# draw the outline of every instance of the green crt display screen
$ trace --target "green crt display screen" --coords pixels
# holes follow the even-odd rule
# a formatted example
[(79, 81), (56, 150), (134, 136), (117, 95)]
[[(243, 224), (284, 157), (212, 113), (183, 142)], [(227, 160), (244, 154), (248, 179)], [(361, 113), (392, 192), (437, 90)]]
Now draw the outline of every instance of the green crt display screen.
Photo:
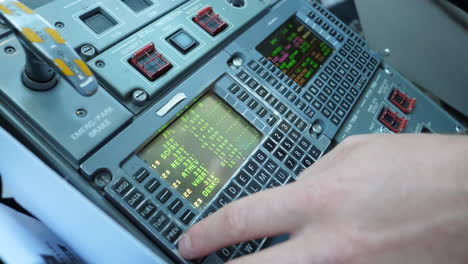
[(319, 70), (326, 60), (332, 53), (332, 49), (328, 44), (323, 41), (294, 16), (284, 23), (257, 46), (256, 50), (260, 53), (284, 73), (302, 87), (308, 83)]
[(195, 207), (201, 210), (212, 200), (224, 185), (251, 154), (261, 142), (263, 136), (255, 128), (215, 95), (208, 93), (200, 99), (180, 116), (142, 150), (138, 155), (142, 159), (189, 202)]

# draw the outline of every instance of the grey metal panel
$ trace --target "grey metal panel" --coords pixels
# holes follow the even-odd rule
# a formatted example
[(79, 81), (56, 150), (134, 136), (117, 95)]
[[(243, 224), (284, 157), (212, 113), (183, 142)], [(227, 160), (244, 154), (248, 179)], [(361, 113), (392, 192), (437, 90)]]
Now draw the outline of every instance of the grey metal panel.
[(367, 38), (372, 48), (381, 51), (389, 48), (392, 54), (387, 58), (388, 62), (397, 68), (410, 79), (431, 92), (464, 114), (468, 116), (468, 104), (466, 100), (468, 96), (468, 14), (448, 3), (434, 0), (409, 1), (405, 0), (356, 0), (357, 5), (363, 27)]
[[(4, 96), (18, 111), (24, 114), (27, 119), (42, 132), (44, 136), (53, 142), (56, 148), (60, 149), (72, 163), (76, 164), (130, 119), (133, 116), (101, 87), (97, 93), (90, 97), (84, 97), (63, 80), (59, 80), (57, 86), (48, 91), (33, 91), (23, 86), (21, 82), (21, 75), (24, 68), (25, 56), (21, 46), (13, 36), (0, 44), (0, 60), (2, 64), (0, 91), (0, 95)], [(4, 50), (8, 45), (16, 48), (16, 54), (5, 54)], [(78, 117), (75, 112), (79, 109), (86, 109), (87, 115), (83, 117)]]
[[(149, 8), (137, 13), (134, 12), (121, 1), (111, 0), (102, 0), (98, 1), (92, 0), (77, 0), (73, 1), (67, 0), (56, 0), (35, 10), (52, 24), (60, 21), (64, 24), (64, 28), (58, 28), (63, 37), (76, 48), (85, 43), (91, 44), (101, 51), (130, 34), (130, 33), (167, 13), (179, 5), (188, 0), (150, 0), (154, 3)], [(94, 33), (79, 17), (96, 8), (100, 8), (114, 19), (118, 23), (101, 34)]]
[[(223, 43), (264, 10), (269, 7), (270, 1), (249, 0), (243, 8), (236, 8), (223, 1), (196, 0), (186, 4), (137, 32), (89, 62), (91, 67), (98, 77), (109, 86), (120, 98), (125, 100), (133, 89), (139, 88), (143, 89), (152, 97), (161, 96), (160, 91), (165, 87), (180, 79), (182, 73), (194, 65), (196, 61), (207, 57), (209, 52)], [(148, 80), (127, 62), (133, 53), (150, 43), (154, 42), (157, 50), (174, 66), (171, 70), (153, 82)], [(210, 5), (215, 12), (219, 14), (222, 19), (226, 20), (229, 25), (223, 32), (213, 37), (191, 20), (200, 10)], [(188, 32), (199, 42), (199, 46), (185, 56), (168, 43), (165, 39), (181, 28)], [(95, 62), (100, 60), (104, 61), (106, 65), (103, 69), (96, 66)]]

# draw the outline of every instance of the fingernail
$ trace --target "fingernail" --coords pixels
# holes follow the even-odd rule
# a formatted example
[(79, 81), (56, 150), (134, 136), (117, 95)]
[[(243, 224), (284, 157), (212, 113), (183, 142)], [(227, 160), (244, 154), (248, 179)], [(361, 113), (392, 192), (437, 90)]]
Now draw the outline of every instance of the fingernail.
[(184, 234), (179, 242), (179, 250), (182, 257), (189, 259), (193, 257), (192, 242), (189, 234)]

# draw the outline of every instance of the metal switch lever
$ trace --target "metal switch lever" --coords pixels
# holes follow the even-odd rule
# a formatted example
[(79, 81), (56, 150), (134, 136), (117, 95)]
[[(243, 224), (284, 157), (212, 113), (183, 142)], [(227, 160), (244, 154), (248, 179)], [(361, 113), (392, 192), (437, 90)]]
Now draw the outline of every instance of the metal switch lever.
[(27, 58), (25, 71), (23, 75), (23, 81), (29, 88), (39, 90), (44, 90), (52, 88), (57, 82), (56, 72), (81, 94), (85, 96), (91, 96), (97, 91), (98, 83), (93, 74), (86, 64), (66, 41), (61, 36), (45, 19), (23, 4), (17, 1), (9, 0), (0, 0), (0, 18), (16, 32), (22, 45), (25, 49)]

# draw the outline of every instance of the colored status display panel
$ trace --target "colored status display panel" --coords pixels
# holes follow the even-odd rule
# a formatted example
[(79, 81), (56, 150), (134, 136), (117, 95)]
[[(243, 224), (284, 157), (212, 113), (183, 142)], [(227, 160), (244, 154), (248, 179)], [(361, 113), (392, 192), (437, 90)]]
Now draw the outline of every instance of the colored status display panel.
[(140, 157), (188, 201), (197, 208), (202, 209), (213, 199), (223, 186), (250, 155), (261, 142), (263, 136), (259, 132), (231, 108), (216, 96), (209, 93), (204, 96), (186, 111), (151, 142), (139, 153)]
[(331, 54), (333, 50), (330, 46), (320, 39), (294, 16), (289, 19), (269, 36), (256, 47), (258, 51), (284, 73), (301, 86), (304, 87), (308, 82), (317, 72)]

